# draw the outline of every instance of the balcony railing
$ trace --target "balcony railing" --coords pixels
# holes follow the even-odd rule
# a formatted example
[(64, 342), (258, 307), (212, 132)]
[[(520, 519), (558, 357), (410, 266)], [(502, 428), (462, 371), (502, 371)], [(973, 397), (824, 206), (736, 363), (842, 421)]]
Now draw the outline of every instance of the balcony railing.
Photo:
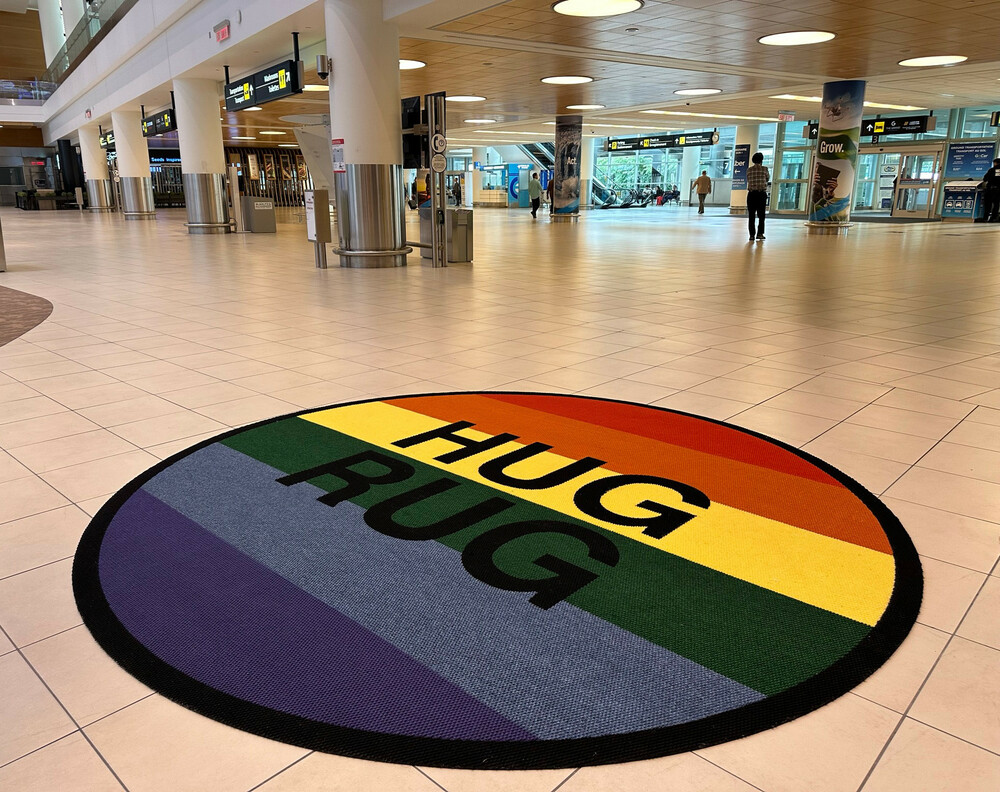
[(25, 105), (42, 105), (57, 87), (54, 83), (38, 80), (14, 80), (0, 78), (0, 106)]
[(53, 59), (48, 69), (42, 76), (42, 82), (59, 85), (63, 80), (126, 13), (138, 0), (94, 0), (86, 4), (84, 16), (67, 36), (65, 43)]

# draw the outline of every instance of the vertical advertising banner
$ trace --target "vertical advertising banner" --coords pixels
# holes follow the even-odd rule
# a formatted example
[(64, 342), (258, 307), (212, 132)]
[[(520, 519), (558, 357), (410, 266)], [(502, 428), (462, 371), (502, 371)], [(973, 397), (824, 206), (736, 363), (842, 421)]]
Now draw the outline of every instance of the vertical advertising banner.
[(750, 144), (739, 144), (734, 146), (734, 161), (732, 175), (732, 190), (747, 190), (747, 169), (749, 165), (750, 153), (751, 148)]
[(582, 116), (557, 116), (555, 135), (555, 159), (553, 181), (553, 214), (558, 215), (572, 215), (578, 213), (580, 204), (581, 174), (580, 170), (582, 147)]
[(862, 81), (839, 81), (826, 83), (824, 89), (812, 183), (812, 191), (809, 202), (809, 221), (815, 223), (847, 223), (850, 218), (855, 180), (855, 168), (858, 152), (866, 83)]

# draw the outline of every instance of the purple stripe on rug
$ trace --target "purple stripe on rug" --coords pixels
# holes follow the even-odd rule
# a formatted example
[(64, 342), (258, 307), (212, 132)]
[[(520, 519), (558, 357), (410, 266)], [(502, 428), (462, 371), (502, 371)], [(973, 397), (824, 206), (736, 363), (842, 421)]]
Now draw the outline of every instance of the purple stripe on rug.
[(120, 622), (150, 651), (185, 674), (226, 693), (254, 703), (310, 719), (363, 730), (444, 739), (531, 740), (535, 737), (372, 633), (221, 540), (141, 489), (132, 495), (113, 520), (101, 547), (99, 571), (104, 594)]

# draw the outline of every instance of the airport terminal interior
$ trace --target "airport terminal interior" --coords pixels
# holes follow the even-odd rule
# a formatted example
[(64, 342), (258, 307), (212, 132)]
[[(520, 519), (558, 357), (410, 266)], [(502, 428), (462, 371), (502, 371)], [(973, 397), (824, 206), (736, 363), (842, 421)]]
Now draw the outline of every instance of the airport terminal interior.
[[(998, 0), (319, 0), (0, 0), (0, 790), (32, 792), (995, 792), (1000, 786), (1000, 226), (1000, 94)], [(278, 675), (290, 655), (305, 669), (328, 647), (308, 631), (335, 611), (293, 547), (259, 579), (295, 588), (284, 611), (241, 580), (233, 597), (261, 603), (172, 642), (170, 630), (190, 628), (185, 596), (263, 558), (256, 513), (268, 508), (248, 477), (264, 468), (287, 511), (274, 522), (293, 535), (295, 516), (364, 506), (368, 534), (383, 533), (364, 494), (376, 475), (341, 470), (353, 501), (281, 498), (325, 481), (312, 462), (305, 485), (251, 439), (289, 423), (263, 421), (333, 406), (466, 435), (433, 448), (471, 456), (507, 430), (588, 476), (600, 460), (686, 459), (669, 477), (682, 512), (700, 475), (713, 505), (656, 536), (648, 516), (681, 513), (648, 499), (630, 502), (631, 528), (605, 530), (622, 499), (596, 497), (602, 534), (676, 564), (649, 583), (613, 589), (615, 599), (675, 625), (653, 634), (597, 614), (594, 544), (585, 569), (547, 554), (526, 584), (494, 561), (490, 579), (472, 553), (497, 527), (446, 558), (462, 575), (429, 570), (423, 590), (397, 562), (393, 541), (429, 560), (432, 543), (379, 536), (371, 577), (385, 600), (337, 616), (434, 680), (423, 711), (405, 691), (397, 705), (422, 723), (389, 734), (341, 720), (325, 739), (315, 689), (336, 698), (354, 682)], [(113, 543), (115, 527), (140, 495), (165, 508), (166, 480), (180, 480), (171, 512), (187, 530), (245, 532), (214, 573), (209, 542), (192, 550), (186, 578), (165, 554), (114, 588), (117, 547), (126, 568), (158, 540)], [(356, 673), (369, 686), (345, 707), (396, 723), (381, 697), (402, 676), (368, 648)], [(518, 507), (588, 523), (582, 488), (568, 507), (544, 494), (519, 494)], [(538, 604), (541, 576), (567, 567), (586, 576), (565, 602)], [(747, 207), (760, 192), (748, 159), (758, 152), (767, 171), (766, 228), (747, 230)], [(493, 404), (477, 420), (423, 398), (425, 415), (407, 411), (409, 396), (463, 393), (454, 404)], [(515, 736), (494, 747), (458, 734), (485, 712)], [(462, 625), (459, 603), (488, 588), (496, 616)], [(244, 488), (228, 507), (214, 483), (236, 456)], [(526, 701), (475, 680), (474, 660), (492, 652), (494, 666), (477, 669), (525, 692)], [(826, 651), (830, 657), (782, 688), (771, 679)], [(236, 676), (256, 647), (261, 675), (238, 694)], [(540, 646), (509, 651), (506, 617)], [(672, 696), (699, 714), (657, 721)], [(688, 421), (683, 437), (656, 438), (658, 421)], [(484, 493), (502, 477), (485, 463), (472, 478)], [(587, 617), (559, 657), (563, 632), (576, 613)], [(747, 614), (721, 600), (723, 589), (761, 609)], [(203, 677), (184, 664), (192, 656), (212, 658)], [(694, 567), (713, 581), (697, 600)], [(383, 436), (374, 420), (349, 439)], [(243, 635), (231, 648), (212, 632)], [(643, 601), (659, 590), (663, 612)]]

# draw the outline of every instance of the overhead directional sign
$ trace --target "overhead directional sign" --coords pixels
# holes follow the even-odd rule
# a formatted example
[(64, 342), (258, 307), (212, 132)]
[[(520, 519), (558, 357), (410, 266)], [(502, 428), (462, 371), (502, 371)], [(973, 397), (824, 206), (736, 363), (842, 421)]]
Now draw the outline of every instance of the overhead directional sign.
[(930, 116), (923, 115), (919, 116), (912, 116), (877, 119), (863, 119), (861, 131), (863, 135), (871, 135), (876, 134), (881, 135), (923, 133), (933, 128)]
[(255, 73), (233, 83), (227, 83), (225, 90), (226, 111), (235, 111), (242, 110), (302, 92), (302, 62), (293, 60), (288, 60)]
[(720, 138), (716, 130), (711, 132), (700, 132), (669, 135), (653, 136), (642, 138), (609, 138), (606, 144), (606, 151), (630, 151), (694, 146), (715, 145)]
[[(924, 115), (925, 116), (911, 116), (891, 118), (867, 118), (862, 120), (861, 133), (863, 137), (874, 136), (922, 133), (936, 129), (936, 117)], [(815, 123), (809, 123), (807, 138), (814, 140), (818, 138), (819, 125)]]
[(113, 130), (109, 130), (108, 132), (100, 135), (99, 141), (101, 147), (106, 149), (115, 146), (115, 138)]
[(177, 130), (176, 115), (174, 109), (170, 108), (153, 115), (142, 120), (142, 131), (144, 137), (149, 137)]

